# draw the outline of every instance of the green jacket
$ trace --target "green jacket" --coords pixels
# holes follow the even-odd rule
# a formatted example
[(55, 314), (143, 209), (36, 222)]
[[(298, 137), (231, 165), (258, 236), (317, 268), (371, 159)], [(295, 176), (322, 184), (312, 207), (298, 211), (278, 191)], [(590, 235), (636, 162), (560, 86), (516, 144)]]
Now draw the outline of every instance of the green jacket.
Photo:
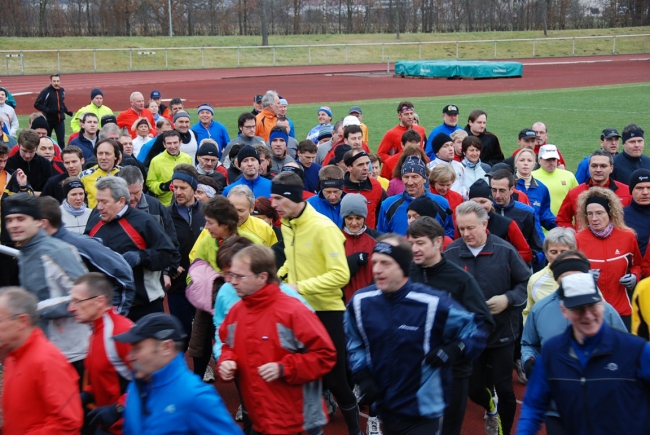
[(160, 188), (160, 184), (170, 182), (176, 165), (181, 164), (186, 164), (193, 165), (192, 159), (188, 154), (181, 152), (176, 156), (172, 156), (166, 150), (152, 159), (147, 177), (146, 183), (150, 191), (167, 207), (171, 204), (174, 194), (170, 191), (164, 191)]
[(97, 116), (101, 126), (101, 120), (102, 116), (107, 115), (113, 115), (113, 111), (107, 106), (103, 105), (100, 107), (95, 106), (95, 104), (91, 102), (90, 104), (79, 109), (71, 121), (71, 125), (73, 132), (78, 133), (80, 130), (80, 121), (85, 113), (93, 113)]

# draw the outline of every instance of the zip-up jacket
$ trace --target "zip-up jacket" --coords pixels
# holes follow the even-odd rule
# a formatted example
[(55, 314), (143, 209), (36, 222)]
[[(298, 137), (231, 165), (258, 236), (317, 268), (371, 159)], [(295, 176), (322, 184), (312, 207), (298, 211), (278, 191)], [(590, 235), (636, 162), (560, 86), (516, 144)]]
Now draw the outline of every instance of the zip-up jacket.
[(269, 141), (270, 132), (277, 122), (277, 115), (271, 111), (267, 108), (264, 108), (256, 117), (256, 127), (255, 136), (261, 137), (265, 142)]
[(44, 187), (48, 179), (53, 175), (54, 175), (52, 165), (47, 159), (37, 154), (28, 162), (22, 158), (18, 151), (16, 154), (8, 158), (5, 169), (10, 173), (14, 173), (18, 169), (22, 169), (27, 177), (28, 181), (34, 191), (40, 192)]
[(222, 123), (212, 120), (208, 128), (207, 128), (200, 122), (197, 123), (190, 128), (196, 135), (196, 140), (199, 145), (203, 139), (209, 138), (215, 140), (218, 145), (219, 157), (221, 157), (223, 149), (226, 147), (230, 140), (226, 127)]
[(377, 153), (383, 162), (384, 162), (392, 155), (401, 153), (403, 149), (402, 141), (402, 137), (405, 132), (411, 129), (416, 131), (421, 135), (420, 148), (424, 149), (424, 142), (426, 138), (426, 132), (422, 126), (413, 124), (409, 129), (399, 124), (398, 125), (388, 130), (383, 137), (378, 147)]
[(650, 342), (650, 279), (643, 279), (636, 287), (633, 294), (632, 299), (631, 333), (641, 337)]
[[(384, 233), (394, 232), (405, 236), (408, 225), (407, 210), (411, 202), (414, 198), (410, 197), (405, 190), (403, 193), (386, 198), (381, 205), (378, 218), (377, 231)], [(455, 229), (451, 211), (448, 201), (439, 195), (435, 195), (429, 192), (424, 193), (437, 204), (438, 208), (435, 218), (444, 228), (445, 235), (453, 239), (455, 233)]]
[[(95, 157), (94, 146), (95, 144), (88, 139), (84, 135), (82, 130), (79, 135), (68, 144), (68, 146), (73, 145), (78, 147), (82, 150), (83, 154), (83, 158), (87, 161)], [(95, 142), (96, 144), (98, 139), (97, 138)]]
[(445, 259), (459, 266), (475, 278), (479, 285), (486, 301), (496, 295), (505, 295), (508, 300), (508, 307), (500, 313), (493, 316), (496, 325), (487, 342), (487, 348), (496, 348), (514, 343), (518, 335), (521, 312), (526, 302), (526, 285), (531, 274), (529, 268), (524, 262), (511, 244), (495, 236), (488, 234), (486, 243), (478, 255), (474, 256), (462, 239), (452, 242), (445, 250)]
[[(316, 211), (330, 219), (338, 228), (343, 228), (343, 219), (340, 215), (340, 206), (341, 200), (336, 205), (332, 205), (327, 198), (324, 197), (322, 191), (320, 191), (317, 196), (312, 197), (306, 200)], [(342, 193), (341, 199), (345, 196), (345, 192)]]
[(138, 115), (130, 106), (130, 108), (121, 112), (117, 116), (117, 124), (119, 128), (128, 130), (126, 132), (130, 134), (134, 140), (137, 136), (137, 131), (132, 129), (133, 124), (140, 118), (146, 118), (151, 126), (152, 127), (150, 132), (153, 136), (157, 136), (156, 123), (151, 112), (145, 107)]
[(436, 154), (433, 150), (433, 140), (438, 134), (443, 133), (450, 135), (454, 132), (463, 128), (459, 126), (450, 126), (443, 122), (442, 124), (435, 127), (430, 133), (424, 150), (426, 154), (432, 162), (436, 158)]
[(290, 284), (297, 284), (299, 292), (316, 311), (345, 311), (342, 289), (349, 282), (350, 274), (345, 253), (344, 242), (345, 238), (339, 228), (326, 217), (317, 212), (310, 204), (306, 203), (301, 215), (294, 218), (285, 218), (281, 220), (284, 243), (285, 263), (277, 272), (280, 277), (286, 277), (286, 282)]
[(85, 113), (91, 113), (95, 114), (100, 122), (101, 124), (101, 118), (106, 115), (113, 115), (113, 111), (108, 106), (104, 105), (98, 107), (92, 102), (89, 104), (79, 109), (71, 121), (71, 127), (73, 132), (75, 133), (79, 132), (81, 128), (80, 121)]
[(168, 293), (185, 293), (187, 276), (190, 265), (189, 255), (197, 239), (205, 227), (205, 218), (201, 211), (202, 203), (196, 202), (192, 205), (189, 211), (189, 222), (182, 216), (178, 209), (178, 205), (175, 200), (171, 206), (167, 209), (171, 217), (175, 229), (178, 242), (178, 251), (180, 255), (180, 265), (185, 270), (181, 274), (175, 277), (171, 281), (171, 286), (168, 290)]
[(121, 171), (122, 167), (120, 166), (116, 166), (108, 173), (102, 169), (97, 165), (92, 167), (81, 172), (80, 177), (82, 183), (83, 183), (86, 194), (88, 207), (95, 208), (97, 204), (96, 195), (97, 192), (96, 183), (100, 178), (111, 176), (116, 176)]
[(244, 185), (249, 187), (252, 191), (255, 197), (255, 198), (262, 197), (271, 198), (271, 181), (263, 177), (258, 174), (256, 178), (252, 180), (248, 180), (243, 174), (237, 178), (231, 178), (230, 169), (228, 178), (231, 183), (223, 191), (223, 196), (227, 196), (232, 187), (238, 185)]
[(358, 382), (369, 374), (381, 390), (381, 397), (375, 404), (383, 421), (418, 418), (430, 419), (442, 416), (450, 393), (451, 370), (444, 368), (434, 368), (423, 361), (428, 353), (441, 346), (460, 341), (465, 345), (461, 360), (470, 361), (480, 354), (486, 341), (477, 336), (477, 327), (474, 314), (467, 311), (444, 292), (409, 280), (403, 287), (393, 293), (384, 293), (373, 285), (357, 292), (347, 307), (344, 319), (349, 365), (353, 379)]
[(531, 205), (535, 211), (534, 213), (536, 225), (540, 240), (544, 240), (545, 235), (542, 229), (550, 230), (556, 227), (556, 217), (551, 210), (551, 198), (547, 187), (541, 182), (532, 177), (530, 185), (527, 189), (525, 185), (525, 180), (521, 179), (517, 179), (515, 187), (526, 195)]
[(164, 191), (160, 188), (160, 184), (170, 182), (175, 168), (179, 164), (188, 164), (193, 166), (194, 162), (191, 156), (182, 152), (174, 156), (170, 154), (166, 150), (153, 158), (149, 167), (149, 171), (147, 175), (146, 184), (150, 191), (167, 207), (171, 204), (173, 197), (172, 190)]
[(253, 234), (262, 240), (264, 246), (271, 247), (278, 242), (278, 240), (275, 232), (271, 226), (263, 220), (254, 216), (250, 215), (247, 220), (239, 226), (239, 230)]
[(350, 173), (345, 173), (343, 190), (347, 193), (357, 193), (363, 195), (366, 200), (368, 213), (365, 221), (367, 226), (373, 229), (377, 228), (377, 215), (380, 209), (382, 201), (386, 198), (386, 194), (378, 181), (370, 177), (360, 183), (354, 182), (350, 179)]
[[(321, 398), (322, 389), (321, 378), (331, 371), (336, 362), (336, 350), (327, 332), (317, 316), (296, 299), (283, 293), (277, 284), (270, 283), (235, 304), (230, 310), (218, 332), (223, 343), (219, 363), (229, 360), (237, 363), (236, 375), (245, 407), (248, 411), (255, 431), (259, 433), (270, 434), (297, 433), (325, 425), (327, 421)], [(264, 381), (258, 372), (258, 367), (271, 361), (281, 365), (280, 378), (272, 383)]]
[(45, 184), (41, 192), (41, 196), (50, 196), (56, 199), (61, 203), (66, 199), (61, 183), (70, 176), (66, 171), (65, 173), (61, 174), (54, 175), (49, 178)]
[(649, 238), (650, 240), (650, 225), (647, 224), (650, 222), (650, 205), (645, 206), (637, 203), (633, 200), (630, 205), (624, 208), (624, 218), (625, 224), (631, 228), (636, 232), (639, 249), (642, 255), (646, 254)]
[(582, 345), (575, 342), (571, 326), (564, 333), (549, 340), (542, 350), (542, 356), (537, 362), (528, 386), (521, 416), (518, 425), (518, 435), (536, 435), (543, 418), (550, 399), (555, 401), (566, 433), (580, 435), (645, 434), (650, 426), (650, 413), (645, 412), (650, 406), (650, 395), (648, 385), (650, 381), (650, 345), (644, 340), (629, 334), (615, 330), (603, 322), (600, 330), (595, 336), (586, 338)]
[[(355, 292), (360, 289), (368, 286), (373, 283), (372, 263), (369, 261), (376, 243), (376, 237), (381, 234), (366, 227), (362, 233), (353, 235), (343, 229), (343, 234), (345, 238), (345, 249), (351, 276), (349, 282), (344, 289), (344, 295), (346, 303), (350, 301)], [(368, 264), (362, 265), (358, 265), (358, 256), (351, 254), (359, 253), (363, 253)]]
[(496, 214), (500, 214), (509, 218), (516, 222), (532, 251), (534, 262), (539, 264), (543, 262), (545, 257), (543, 250), (542, 242), (539, 233), (542, 230), (537, 231), (535, 216), (535, 209), (511, 198), (510, 203), (503, 208), (494, 201), (493, 205)]
[(629, 185), (631, 173), (638, 169), (650, 169), (650, 157), (643, 154), (638, 158), (630, 156), (627, 152), (623, 151), (614, 157), (614, 169), (610, 176), (611, 179), (618, 181), (624, 184)]
[[(570, 190), (564, 199), (560, 207), (557, 217), (557, 225), (564, 227), (572, 227), (577, 230), (579, 225), (575, 219), (577, 212), (577, 204), (579, 195), (594, 186), (591, 177), (588, 181)], [(628, 185), (621, 183), (610, 178), (604, 187), (610, 189), (621, 201), (624, 208), (631, 204), (632, 200)]]
[(70, 112), (67, 108), (64, 102), (65, 96), (65, 92), (63, 88), (56, 89), (50, 85), (41, 91), (35, 101), (34, 106), (36, 109), (44, 113), (48, 123), (56, 123), (57, 124), (65, 120), (65, 113)]

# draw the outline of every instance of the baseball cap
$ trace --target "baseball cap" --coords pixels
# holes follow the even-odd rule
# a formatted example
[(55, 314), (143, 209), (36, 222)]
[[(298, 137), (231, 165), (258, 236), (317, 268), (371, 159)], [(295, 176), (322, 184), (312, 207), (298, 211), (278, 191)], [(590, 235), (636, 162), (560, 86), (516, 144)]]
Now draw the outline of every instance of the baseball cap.
[(356, 117), (352, 115), (347, 115), (343, 120), (343, 127), (345, 127), (349, 125), (359, 125), (360, 127), (361, 123), (360, 120)]
[(577, 273), (564, 276), (558, 290), (558, 296), (566, 308), (575, 308), (584, 305), (596, 303), (603, 300), (599, 293), (593, 276), (588, 273)]
[(526, 128), (526, 129), (521, 130), (518, 135), (518, 140), (525, 139), (536, 139), (536, 134), (534, 130)]
[(124, 333), (114, 336), (114, 340), (123, 343), (134, 343), (149, 338), (153, 338), (160, 341), (165, 340), (181, 341), (186, 339), (187, 337), (179, 320), (173, 316), (163, 313), (151, 313), (139, 319), (131, 329)]
[(503, 169), (507, 170), (511, 173), (514, 174), (514, 169), (512, 166), (505, 162), (501, 162), (492, 166), (490, 172), (485, 175), (491, 176), (497, 171)]
[(262, 100), (263, 96), (264, 95), (255, 95), (254, 98), (254, 102), (260, 102)]
[(349, 114), (355, 113), (362, 114), (362, 109), (358, 106), (352, 106), (349, 110)]
[(545, 145), (539, 148), (539, 158), (544, 159), (544, 160), (553, 158), (558, 159), (560, 158), (559, 154), (555, 145), (549, 144), (550, 145)]
[(152, 99), (160, 99), (161, 97), (161, 93), (159, 91), (155, 90), (151, 92), (150, 97)]
[(618, 137), (620, 138), (621, 136), (617, 130), (613, 128), (607, 128), (602, 131), (600, 138), (601, 140), (608, 139), (614, 137)]
[(117, 120), (115, 115), (111, 114), (106, 115), (102, 116), (101, 121), (101, 126), (102, 128), (106, 125), (110, 123), (117, 124)]
[(459, 114), (459, 111), (457, 106), (455, 105), (447, 105), (443, 108), (442, 112), (443, 114), (454, 115)]

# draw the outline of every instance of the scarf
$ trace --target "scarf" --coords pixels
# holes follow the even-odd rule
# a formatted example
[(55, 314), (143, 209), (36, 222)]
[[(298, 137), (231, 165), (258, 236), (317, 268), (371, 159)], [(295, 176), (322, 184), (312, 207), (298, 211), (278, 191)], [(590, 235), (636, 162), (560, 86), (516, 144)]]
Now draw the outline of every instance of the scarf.
[(614, 228), (612, 223), (609, 223), (605, 229), (601, 230), (595, 230), (589, 226), (590, 229), (594, 236), (600, 239), (604, 239), (610, 236)]
[(466, 157), (464, 159), (463, 157), (462, 164), (466, 167), (473, 169), (478, 165), (481, 163), (480, 159), (475, 163), (470, 162)]
[(64, 200), (62, 204), (64, 211), (76, 217), (82, 216), (85, 212), (86, 211), (86, 207), (85, 203), (79, 208), (78, 209), (74, 207), (67, 202), (67, 200)]
[(354, 236), (359, 236), (363, 234), (366, 231), (367, 227), (365, 224), (358, 232), (354, 233), (349, 230), (346, 226), (344, 226), (343, 231), (348, 234)]

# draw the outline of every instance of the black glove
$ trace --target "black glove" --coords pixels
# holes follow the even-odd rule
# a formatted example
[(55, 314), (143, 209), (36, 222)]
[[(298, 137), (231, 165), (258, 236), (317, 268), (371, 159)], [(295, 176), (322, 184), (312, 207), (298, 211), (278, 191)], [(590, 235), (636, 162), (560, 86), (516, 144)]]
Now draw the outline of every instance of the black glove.
[(524, 362), (524, 371), (526, 375), (526, 378), (530, 380), (536, 361), (534, 358), (530, 358)]
[(368, 264), (368, 259), (369, 255), (365, 252), (358, 252), (351, 254), (346, 257), (348, 265), (350, 272), (350, 276), (353, 276), (359, 271), (360, 267), (364, 266)]
[(122, 406), (117, 404), (113, 404), (105, 406), (96, 408), (88, 413), (87, 418), (89, 422), (89, 425), (91, 428), (95, 428), (99, 425), (107, 428), (111, 426), (117, 422), (122, 416)]
[(368, 264), (369, 254), (365, 252), (359, 252), (352, 255), (358, 255), (357, 262), (359, 266), (364, 266)]
[(453, 365), (452, 364), (462, 356), (465, 348), (464, 342), (458, 341), (431, 350), (425, 357), (425, 362), (434, 368)]
[(376, 383), (371, 374), (368, 370), (364, 370), (360, 375), (360, 379), (358, 383), (361, 394), (359, 400), (359, 405), (370, 405), (377, 401), (382, 396), (382, 392), (380, 386)]
[(164, 183), (160, 183), (159, 187), (160, 187), (161, 190), (166, 192), (170, 191), (170, 189), (171, 181)]
[(94, 403), (94, 398), (92, 394), (86, 391), (84, 391), (80, 393), (80, 397), (82, 405), (82, 407), (84, 407), (92, 403)]
[(71, 117), (73, 116), (73, 112), (69, 111), (65, 112), (66, 114), (67, 115)]

